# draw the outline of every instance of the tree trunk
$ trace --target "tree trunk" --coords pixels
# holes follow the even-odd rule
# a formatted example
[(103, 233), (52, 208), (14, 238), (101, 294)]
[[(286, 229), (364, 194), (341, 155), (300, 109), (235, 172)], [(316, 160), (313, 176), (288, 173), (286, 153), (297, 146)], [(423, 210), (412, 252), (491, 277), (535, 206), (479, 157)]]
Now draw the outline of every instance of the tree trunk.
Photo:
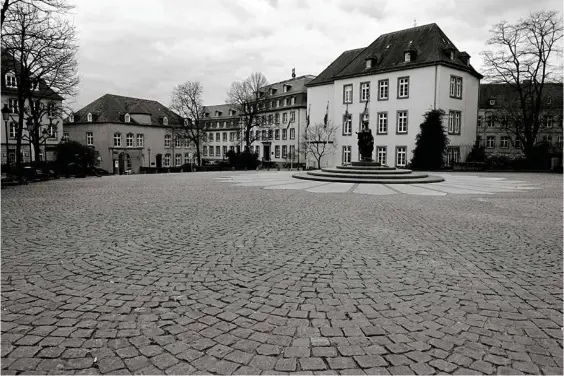
[(315, 158), (317, 159), (318, 169), (321, 169), (321, 162), (322, 156), (317, 157), (319, 158)]

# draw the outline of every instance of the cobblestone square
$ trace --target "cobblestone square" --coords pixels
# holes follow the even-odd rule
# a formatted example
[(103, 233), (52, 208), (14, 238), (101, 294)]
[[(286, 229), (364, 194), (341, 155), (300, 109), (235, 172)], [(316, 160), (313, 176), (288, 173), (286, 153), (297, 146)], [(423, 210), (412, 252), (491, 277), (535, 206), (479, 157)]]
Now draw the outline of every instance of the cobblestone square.
[[(266, 189), (252, 184), (257, 172), (227, 172), (119, 176), (51, 181), (2, 190), (1, 374), (428, 374), (562, 374), (562, 174), (472, 174), (484, 179), (500, 178), (537, 184), (539, 189), (439, 195), (396, 191), (392, 194), (365, 194), (354, 187), (341, 190)], [(248, 187), (225, 182), (235, 175), (243, 175)]]

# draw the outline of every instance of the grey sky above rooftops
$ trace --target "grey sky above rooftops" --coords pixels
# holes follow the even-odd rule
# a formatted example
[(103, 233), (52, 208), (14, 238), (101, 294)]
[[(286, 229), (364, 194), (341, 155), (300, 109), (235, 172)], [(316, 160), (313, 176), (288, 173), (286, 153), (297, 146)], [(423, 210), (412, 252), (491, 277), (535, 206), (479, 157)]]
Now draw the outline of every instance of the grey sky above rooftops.
[(107, 93), (155, 100), (169, 106), (173, 87), (188, 80), (198, 80), (204, 85), (204, 103), (210, 105), (224, 103), (231, 83), (245, 78), (254, 71), (260, 71), (272, 82), (289, 79), (294, 66), (298, 76), (308, 74), (317, 75), (344, 51), (367, 46), (382, 34), (413, 27), (415, 19), (418, 25), (436, 22), (459, 50), (469, 52), (474, 69), (481, 73), (482, 63), (479, 53), (485, 49), (490, 27), (501, 20), (513, 22), (532, 11), (547, 9), (562, 11), (562, 0), (442, 0), (430, 1), (396, 0), (385, 1), (379, 0), (219, 0), (72, 0), (76, 5), (73, 17), (79, 33), (80, 52), (78, 56), (81, 79), (80, 93), (71, 104), (72, 109), (77, 110)]

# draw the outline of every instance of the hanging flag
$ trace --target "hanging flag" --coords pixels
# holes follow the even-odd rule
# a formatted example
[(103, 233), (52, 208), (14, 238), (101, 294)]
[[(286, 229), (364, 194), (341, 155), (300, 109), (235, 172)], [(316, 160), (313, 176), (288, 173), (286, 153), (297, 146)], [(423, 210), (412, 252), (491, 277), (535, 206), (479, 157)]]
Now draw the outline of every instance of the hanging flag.
[(345, 121), (347, 121), (349, 117), (348, 108), (348, 104), (346, 104), (345, 119)]
[(290, 126), (292, 121), (290, 116), (288, 122), (286, 129), (287, 130)]
[(363, 111), (361, 124), (364, 124), (366, 118), (368, 114), (368, 110), (367, 108), (370, 98), (369, 94), (365, 103), (365, 107)]
[(310, 103), (307, 114), (306, 115), (306, 130), (307, 130), (310, 124), (310, 115), (311, 105)]
[(329, 102), (327, 102), (326, 112), (324, 118), (324, 126), (326, 129), (328, 121), (328, 116)]

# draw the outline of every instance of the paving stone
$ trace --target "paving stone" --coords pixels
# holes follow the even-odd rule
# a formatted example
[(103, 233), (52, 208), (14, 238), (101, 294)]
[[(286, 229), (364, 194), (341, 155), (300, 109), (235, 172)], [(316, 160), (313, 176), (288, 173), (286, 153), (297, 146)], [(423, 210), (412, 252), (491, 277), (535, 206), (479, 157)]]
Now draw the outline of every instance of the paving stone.
[(410, 367), (416, 375), (432, 375), (436, 373), (436, 370), (425, 363), (415, 363), (410, 365)]
[(259, 355), (257, 355), (250, 361), (249, 366), (260, 369), (261, 370), (269, 370), (273, 369), (275, 364), (277, 360), (275, 357)]
[(309, 357), (310, 355), (310, 348), (306, 347), (289, 347), (285, 349), (284, 350), (284, 357), (288, 358), (303, 357)]
[(307, 371), (323, 370), (327, 368), (327, 367), (324, 361), (320, 358), (313, 357), (311, 358), (300, 358), (299, 361), (302, 370)]
[(184, 362), (175, 365), (165, 370), (166, 375), (186, 375), (194, 373), (196, 369), (189, 364)]
[(149, 360), (149, 359), (144, 356), (137, 356), (132, 358), (124, 359), (124, 361), (128, 369), (132, 372), (148, 367), (150, 365)]
[(336, 357), (334, 358), (327, 358), (327, 362), (328, 362), (330, 368), (334, 370), (341, 370), (351, 368), (356, 368), (357, 366), (355, 362), (352, 358), (346, 357)]
[(101, 373), (105, 374), (106, 373), (110, 373), (125, 367), (125, 365), (121, 358), (117, 357), (107, 357), (109, 358), (100, 359), (97, 363), (99, 369)]
[(337, 351), (335, 348), (331, 347), (314, 347), (310, 350), (312, 351), (312, 356), (317, 357), (336, 357), (337, 355)]
[(383, 367), (388, 366), (388, 363), (381, 356), (375, 355), (363, 355), (361, 356), (354, 356), (355, 361), (357, 362), (360, 367), (365, 368)]
[(296, 358), (280, 358), (276, 363), (274, 369), (278, 371), (289, 372), (294, 372), (296, 369)]
[(164, 370), (169, 368), (179, 362), (177, 358), (172, 355), (168, 353), (162, 353), (162, 354), (152, 357), (150, 360), (153, 365), (162, 370)]
[(234, 350), (234, 351), (227, 354), (224, 358), (226, 360), (237, 363), (245, 365), (249, 363), (252, 358), (253, 358), (254, 354), (248, 353), (238, 350)]

